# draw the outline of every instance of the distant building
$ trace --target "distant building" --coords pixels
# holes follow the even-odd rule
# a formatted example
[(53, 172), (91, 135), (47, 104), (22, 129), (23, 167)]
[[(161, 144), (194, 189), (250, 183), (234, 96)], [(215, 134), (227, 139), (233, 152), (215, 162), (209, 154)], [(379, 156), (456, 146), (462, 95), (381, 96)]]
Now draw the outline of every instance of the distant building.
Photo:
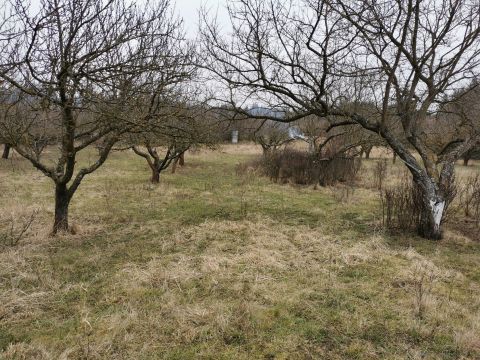
[(250, 109), (248, 111), (251, 115), (256, 116), (266, 116), (280, 120), (278, 121), (272, 120), (267, 120), (264, 124), (265, 128), (271, 127), (276, 129), (276, 131), (283, 130), (287, 133), (289, 138), (293, 139), (297, 139), (306, 140), (306, 138), (298, 126), (292, 125), (289, 123), (285, 123), (279, 122), (286, 118), (286, 111), (272, 109), (255, 105)]

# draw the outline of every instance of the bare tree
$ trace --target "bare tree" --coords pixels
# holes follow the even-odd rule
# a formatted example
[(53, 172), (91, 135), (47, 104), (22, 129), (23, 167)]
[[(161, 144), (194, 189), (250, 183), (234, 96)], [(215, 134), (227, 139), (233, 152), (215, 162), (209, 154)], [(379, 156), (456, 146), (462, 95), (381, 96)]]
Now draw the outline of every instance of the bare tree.
[[(41, 0), (39, 10), (36, 14), (21, 0), (12, 0), (6, 13), (11, 14), (3, 20), (0, 34), (9, 34), (0, 38), (2, 50), (0, 57), (0, 78), (26, 96), (21, 105), (31, 107), (21, 123), (22, 128), (9, 132), (14, 135), (9, 143), (24, 157), (55, 183), (55, 215), (52, 233), (68, 230), (68, 212), (70, 201), (84, 178), (104, 164), (113, 146), (122, 135), (136, 126), (125, 115), (132, 104), (128, 100), (151, 79), (147, 74), (163, 67), (170, 57), (162, 52), (165, 42), (176, 40), (176, 31), (180, 24), (171, 13), (168, 0), (157, 1), (155, 5), (137, 6), (123, 0)], [(57, 158), (42, 156), (35, 148), (35, 144), (40, 135), (57, 140), (55, 144)], [(77, 154), (94, 144), (100, 144), (96, 160), (87, 166), (78, 168)]]
[(136, 131), (131, 131), (122, 141), (122, 148), (131, 148), (135, 153), (146, 160), (152, 173), (151, 178), (151, 183), (160, 183), (160, 173), (168, 168), (172, 163), (175, 167), (181, 158), (183, 166), (184, 153), (194, 145), (209, 144), (214, 137), (208, 133), (213, 129), (205, 118), (208, 108), (204, 106), (205, 91), (195, 83), (196, 68), (194, 47), (190, 43), (180, 47), (178, 43), (171, 43), (169, 66), (151, 74), (151, 85), (142, 85), (140, 91), (130, 99), (135, 105), (130, 108), (129, 117), (136, 126)]
[[(439, 106), (454, 89), (479, 73), (480, 49), (479, 45), (480, 23), (479, 2), (458, 0), (361, 1), (324, 0), (284, 1), (237, 0), (228, 5), (232, 27), (232, 36), (223, 36), (217, 23), (204, 14), (201, 30), (204, 44), (205, 66), (227, 86), (223, 98), (241, 113), (246, 98), (274, 107), (288, 109), (291, 115), (283, 121), (293, 121), (312, 114), (322, 117), (328, 117), (334, 127), (358, 125), (382, 137), (409, 169), (422, 196), (422, 209), (417, 232), (423, 237), (435, 239), (441, 238), (441, 226), (449, 190), (454, 174), (454, 162), (471, 148), (478, 138), (478, 132), (467, 132), (460, 144), (441, 156), (425, 145), (425, 134), (420, 131), (425, 120), (438, 110)], [(361, 106), (366, 102), (375, 106)]]
[[(480, 109), (480, 88), (476, 79), (468, 85), (449, 96), (440, 106), (438, 113), (433, 121), (427, 122), (426, 131), (433, 135), (428, 145), (434, 148), (435, 152), (443, 156), (456, 150), (457, 147), (462, 145), (465, 138), (472, 134), (480, 133), (480, 119), (479, 115)], [(468, 161), (479, 157), (480, 138), (476, 137), (476, 142), (465, 151), (461, 157), (464, 161), (464, 165), (468, 165)]]
[(186, 109), (179, 109), (178, 104), (174, 106), (173, 104), (168, 105), (164, 104), (162, 107), (163, 112), (162, 116), (159, 111), (154, 115), (149, 116), (148, 125), (143, 128), (144, 130), (139, 133), (131, 135), (127, 141), (130, 147), (135, 153), (146, 160), (151, 171), (151, 175), (150, 182), (159, 184), (161, 172), (165, 170), (173, 163), (181, 157), (191, 146), (201, 141), (199, 135), (196, 131), (195, 123), (195, 117)]
[(202, 106), (183, 103), (178, 102), (179, 98), (177, 95), (177, 101), (161, 105), (162, 111), (158, 111), (154, 117), (150, 117), (149, 124), (143, 127), (144, 130), (136, 134), (130, 136), (129, 143), (134, 153), (144, 158), (147, 162), (152, 174), (150, 179), (152, 183), (159, 183), (161, 172), (180, 163), (183, 167), (184, 154), (193, 147), (203, 146), (214, 147), (218, 139), (215, 137), (215, 128), (205, 120), (206, 114), (209, 110)]
[[(2, 86), (2, 82), (0, 82), (0, 114), (1, 122), (5, 122), (5, 120), (9, 115), (10, 110), (10, 106), (7, 95), (8, 91)], [(2, 154), (2, 159), (8, 159), (10, 153), (11, 147), (5, 138), (5, 136), (0, 128), (0, 144), (3, 142), (4, 146)]]
[(288, 128), (285, 124), (268, 120), (266, 121), (262, 121), (260, 125), (254, 132), (254, 141), (261, 146), (263, 151), (263, 155), (267, 156), (268, 155), (291, 142), (294, 138), (290, 136)]
[(478, 146), (468, 151), (464, 154), (462, 158), (463, 160), (463, 164), (464, 166), (468, 166), (470, 160), (479, 160), (480, 158), (480, 146)]

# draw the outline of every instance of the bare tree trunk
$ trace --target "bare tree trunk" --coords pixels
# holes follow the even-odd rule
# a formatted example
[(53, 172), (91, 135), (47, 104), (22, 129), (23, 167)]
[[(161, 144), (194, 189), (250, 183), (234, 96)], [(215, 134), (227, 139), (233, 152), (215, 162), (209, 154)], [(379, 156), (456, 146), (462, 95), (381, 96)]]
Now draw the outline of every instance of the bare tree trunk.
[(463, 160), (463, 164), (464, 166), (468, 166), (468, 163), (470, 159), (469, 157), (464, 157)]
[(393, 154), (393, 164), (397, 163), (396, 162), (397, 157), (397, 153), (395, 151)]
[(184, 166), (184, 153), (181, 153), (180, 155), (173, 160), (171, 173), (174, 174), (175, 174), (177, 166), (177, 165)]
[(271, 149), (269, 147), (265, 146), (262, 145), (263, 155), (265, 157), (266, 157), (271, 153)]
[(442, 231), (441, 226), (446, 206), (446, 198), (431, 179), (416, 180), (417, 188), (419, 192), (419, 206), (420, 216), (417, 230), (419, 235), (426, 239), (437, 240), (442, 239)]
[(370, 155), (372, 148), (373, 147), (369, 147), (365, 149), (365, 157), (366, 159), (370, 159)]
[(157, 184), (159, 183), (160, 179), (160, 171), (155, 167), (151, 167), (152, 172), (151, 181), (152, 183)]
[(56, 184), (55, 195), (55, 212), (54, 223), (52, 233), (53, 236), (59, 232), (64, 232), (68, 231), (69, 227), (68, 222), (68, 210), (71, 197), (65, 184)]
[(8, 159), (9, 157), (11, 146), (8, 144), (4, 144), (4, 148), (2, 156), (3, 159)]

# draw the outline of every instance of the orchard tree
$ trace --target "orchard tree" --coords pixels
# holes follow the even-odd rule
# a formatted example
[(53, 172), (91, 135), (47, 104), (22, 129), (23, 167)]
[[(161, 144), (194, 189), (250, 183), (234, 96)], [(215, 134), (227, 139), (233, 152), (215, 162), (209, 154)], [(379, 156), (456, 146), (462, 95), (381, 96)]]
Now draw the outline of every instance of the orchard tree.
[[(181, 23), (170, 12), (168, 0), (160, 0), (140, 6), (121, 0), (40, 0), (38, 12), (21, 0), (12, 0), (7, 5), (1, 27), (0, 78), (26, 97), (21, 103), (25, 116), (20, 122), (2, 124), (7, 128), (11, 125), (17, 131), (10, 131), (11, 137), (10, 145), (22, 156), (29, 160), (35, 167), (52, 180), (55, 186), (55, 214), (52, 234), (68, 230), (68, 209), (73, 196), (84, 178), (104, 164), (112, 148), (122, 135), (137, 127), (126, 115), (132, 103), (128, 100), (150, 80), (148, 74), (165, 66), (170, 59), (163, 51), (165, 44), (182, 41), (176, 36)], [(54, 155), (45, 157), (35, 149), (36, 139), (43, 138), (55, 140)], [(78, 154), (95, 144), (99, 145), (96, 160), (84, 166), (78, 165)], [(125, 81), (126, 76), (136, 81), (132, 84)]]
[(262, 122), (254, 132), (254, 141), (262, 147), (264, 157), (267, 156), (273, 152), (277, 151), (280, 148), (288, 144), (295, 139), (289, 134), (288, 127), (284, 123), (268, 120)]
[[(10, 103), (10, 99), (8, 95), (9, 91), (3, 86), (1, 81), (0, 83), (0, 123), (5, 123), (5, 121), (10, 115), (12, 108), (15, 105)], [(4, 144), (3, 145), (2, 159), (8, 159), (10, 153), (11, 147), (5, 138), (5, 135), (0, 126), (0, 144)]]
[[(209, 144), (214, 137), (209, 133), (215, 130), (207, 120), (206, 115), (209, 109), (204, 106), (205, 100), (200, 100), (206, 93), (195, 82), (196, 69), (194, 48), (190, 45), (180, 46), (176, 44), (171, 44), (172, 48), (169, 52), (169, 63), (160, 71), (156, 71), (149, 74), (150, 79), (149, 84), (141, 84), (141, 89), (128, 100), (132, 103), (129, 107), (128, 117), (136, 129), (123, 137), (121, 145), (123, 149), (132, 149), (134, 153), (145, 159), (151, 171), (150, 182), (159, 184), (161, 172), (168, 168), (171, 164), (175, 167), (180, 160), (182, 166), (185, 152), (193, 146), (201, 144)], [(133, 84), (136, 79), (130, 79), (128, 83)]]
[(476, 147), (474, 148), (465, 153), (462, 158), (463, 160), (463, 164), (464, 166), (468, 166), (469, 161), (473, 159), (474, 160), (480, 160), (480, 144)]
[[(442, 236), (441, 225), (454, 173), (455, 162), (477, 142), (478, 132), (468, 132), (458, 145), (441, 156), (426, 145), (425, 134), (420, 130), (428, 117), (432, 117), (446, 97), (479, 73), (480, 51), (480, 1), (455, 0), (361, 1), (326, 0), (281, 1), (239, 0), (230, 2), (228, 7), (232, 29), (230, 34), (225, 34), (216, 21), (204, 13), (201, 28), (205, 54), (204, 65), (225, 88), (218, 92), (218, 98), (230, 103), (239, 113), (246, 98), (273, 108), (283, 108), (291, 115), (283, 121), (294, 121), (309, 115), (328, 118), (334, 127), (359, 126), (382, 137), (409, 169), (421, 196), (421, 214), (418, 223), (418, 233), (425, 238), (438, 239)], [(374, 104), (365, 109), (363, 103)]]
[(149, 116), (148, 123), (144, 125), (139, 133), (131, 134), (127, 140), (128, 148), (131, 148), (135, 154), (145, 159), (151, 171), (151, 176), (150, 181), (155, 184), (160, 182), (160, 174), (181, 158), (187, 150), (194, 146), (208, 142), (209, 137), (207, 128), (202, 128), (201, 124), (203, 118), (201, 112), (197, 109), (188, 108), (186, 104), (181, 104), (177, 103), (161, 104), (154, 115)]
[(177, 100), (162, 104), (154, 117), (149, 119), (148, 125), (144, 125), (141, 132), (130, 136), (129, 142), (134, 153), (144, 158), (147, 162), (151, 171), (151, 183), (159, 183), (161, 172), (172, 166), (172, 172), (177, 163), (183, 166), (184, 154), (193, 147), (205, 146), (213, 149), (220, 140), (217, 122), (209, 121), (212, 111), (202, 103), (192, 103), (192, 96), (195, 92), (191, 91), (186, 94), (190, 99), (182, 101), (180, 95), (175, 96)]
[[(472, 134), (480, 134), (480, 89), (477, 78), (467, 86), (457, 91), (452, 95), (446, 98), (444, 102), (440, 105), (440, 109), (434, 121), (430, 121), (426, 130), (433, 135), (432, 146), (436, 147), (436, 151), (440, 153), (440, 156), (456, 151), (457, 147), (461, 147), (465, 138)], [(480, 156), (480, 137), (477, 136), (472, 146), (461, 155), (464, 165), (468, 165), (469, 159), (478, 159)]]

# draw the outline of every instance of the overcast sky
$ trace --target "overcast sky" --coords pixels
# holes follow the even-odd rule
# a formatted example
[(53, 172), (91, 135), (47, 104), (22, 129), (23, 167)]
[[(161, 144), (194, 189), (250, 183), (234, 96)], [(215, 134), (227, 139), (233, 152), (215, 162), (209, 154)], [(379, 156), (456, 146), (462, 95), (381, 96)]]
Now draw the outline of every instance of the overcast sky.
[(198, 24), (198, 12), (201, 6), (206, 6), (206, 8), (210, 10), (211, 14), (214, 15), (218, 12), (218, 19), (221, 24), (228, 22), (226, 7), (227, 0), (172, 0), (172, 3), (176, 4), (175, 7), (179, 15), (183, 18), (188, 37), (195, 37), (197, 32)]
[[(200, 7), (205, 6), (209, 11), (212, 16), (218, 13), (218, 20), (220, 24), (228, 24), (228, 20), (226, 8), (227, 0), (171, 0), (172, 4), (181, 18), (183, 17), (185, 29), (189, 38), (195, 38), (198, 27), (198, 14)], [(38, 10), (40, 0), (30, 0), (34, 10)], [(133, 2), (140, 3), (144, 0), (131, 0)]]

